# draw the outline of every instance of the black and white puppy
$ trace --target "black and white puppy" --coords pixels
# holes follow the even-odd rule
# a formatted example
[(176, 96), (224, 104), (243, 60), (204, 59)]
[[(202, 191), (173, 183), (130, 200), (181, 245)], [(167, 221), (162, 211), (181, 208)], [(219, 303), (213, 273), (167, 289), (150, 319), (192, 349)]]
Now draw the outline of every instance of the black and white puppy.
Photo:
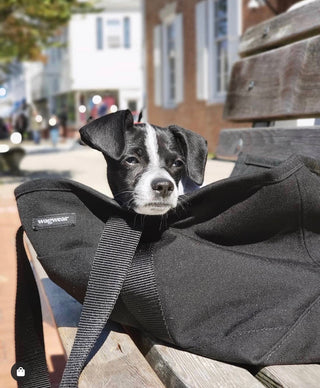
[(107, 162), (107, 176), (110, 187), (116, 201), (126, 208), (131, 209), (140, 214), (155, 215), (161, 215), (176, 207), (179, 195), (191, 191), (200, 186), (203, 182), (205, 166), (207, 158), (207, 143), (203, 137), (193, 132), (174, 125), (164, 128), (144, 123), (134, 124), (132, 114), (128, 109), (104, 116), (89, 123), (80, 129), (81, 139), (88, 145), (102, 152)]

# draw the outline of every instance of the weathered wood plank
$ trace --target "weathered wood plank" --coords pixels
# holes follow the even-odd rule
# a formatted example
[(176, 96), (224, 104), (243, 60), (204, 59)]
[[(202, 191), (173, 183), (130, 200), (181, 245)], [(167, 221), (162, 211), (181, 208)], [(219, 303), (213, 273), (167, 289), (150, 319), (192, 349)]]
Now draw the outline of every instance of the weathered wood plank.
[[(164, 386), (129, 336), (123, 330), (120, 325), (113, 323), (109, 323), (106, 327), (97, 344), (94, 354), (85, 368), (80, 378), (79, 383), (80, 388), (94, 388), (111, 387), (124, 388), (131, 387), (160, 388)], [(55, 320), (62, 344), (68, 356), (69, 355), (75, 338), (77, 324), (81, 313), (81, 304), (79, 303), (49, 279), (37, 259), (31, 244), (27, 241), (28, 247), (30, 252), (35, 275), (41, 282)]]
[(227, 99), (224, 110), (224, 118), (228, 120), (237, 121), (271, 120), (320, 116), (320, 74), (319, 70), (320, 56), (320, 36), (308, 39), (236, 62), (233, 67)]
[(272, 366), (263, 368), (256, 376), (262, 383), (268, 387), (273, 388), (319, 388), (320, 384), (320, 365), (316, 364), (311, 364), (307, 365), (290, 365)]
[(132, 335), (137, 344), (151, 365), (167, 388), (175, 387), (188, 388), (241, 388), (245, 387), (256, 388), (262, 388), (263, 386), (258, 380), (249, 373), (246, 369), (213, 360), (170, 347), (164, 345), (159, 342), (155, 342), (149, 337), (140, 335), (136, 332)]
[(220, 132), (219, 143), (216, 152), (217, 158), (227, 160), (236, 160), (240, 152), (249, 153), (262, 156), (267, 156), (282, 160), (294, 153), (302, 154), (310, 157), (319, 158), (320, 152), (320, 126), (313, 127), (285, 128), (270, 127), (264, 128), (236, 129), (225, 129)]
[(294, 153), (304, 154), (315, 158), (319, 157), (320, 145), (320, 127), (279, 128), (275, 127), (266, 127), (268, 128), (229, 129), (221, 130), (218, 147), (216, 152), (218, 159), (236, 160), (238, 156), (239, 152), (252, 153), (259, 155), (268, 155), (275, 158), (284, 159)]
[(259, 52), (285, 45), (320, 33), (320, 5), (318, 0), (302, 7), (279, 15), (271, 19), (265, 21), (246, 30), (241, 39), (239, 51), (241, 56), (247, 56)]

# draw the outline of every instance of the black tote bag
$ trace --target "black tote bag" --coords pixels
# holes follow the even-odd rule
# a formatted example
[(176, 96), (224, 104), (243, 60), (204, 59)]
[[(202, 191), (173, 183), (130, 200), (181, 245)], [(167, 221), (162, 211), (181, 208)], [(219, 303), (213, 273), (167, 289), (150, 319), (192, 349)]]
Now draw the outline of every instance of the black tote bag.
[(15, 192), (22, 225), (37, 253), (40, 261), (50, 278), (80, 302), (84, 300), (92, 264), (105, 225), (112, 218), (124, 220), (128, 230), (139, 231), (132, 253), (133, 258), (126, 272), (120, 295), (112, 311), (111, 319), (140, 329), (160, 339), (191, 352), (226, 362), (260, 365), (320, 362), (320, 177), (320, 163), (307, 157), (293, 156), (283, 162), (273, 161), (261, 163), (243, 155), (252, 171), (243, 170), (231, 177), (209, 185), (182, 197), (176, 209), (163, 216), (141, 216), (123, 209), (113, 200), (81, 184), (68, 180), (41, 180), (24, 183)]

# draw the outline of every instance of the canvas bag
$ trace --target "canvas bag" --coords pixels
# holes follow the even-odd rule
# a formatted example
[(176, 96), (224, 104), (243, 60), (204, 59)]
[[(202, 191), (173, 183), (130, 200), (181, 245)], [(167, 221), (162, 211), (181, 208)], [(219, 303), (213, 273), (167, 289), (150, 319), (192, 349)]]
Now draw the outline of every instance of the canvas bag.
[[(227, 362), (260, 365), (320, 362), (320, 268), (320, 165), (318, 161), (304, 157), (294, 156), (281, 163), (242, 156), (235, 170), (240, 174), (209, 185), (183, 197), (177, 208), (165, 217), (155, 216), (138, 217), (135, 213), (124, 210), (113, 200), (81, 184), (68, 180), (41, 180), (24, 183), (15, 192), (22, 225), (37, 253), (40, 261), (50, 278), (80, 302), (85, 298), (89, 276), (101, 245), (101, 236), (105, 235), (103, 251), (114, 244), (108, 269), (104, 268), (98, 277), (112, 274), (111, 279), (104, 279), (107, 288), (116, 281), (114, 275), (122, 265), (121, 254), (132, 256), (123, 275), (124, 283), (117, 286), (120, 295), (112, 311), (111, 319), (143, 330), (168, 343), (197, 354)], [(77, 366), (71, 383), (60, 386), (74, 386), (84, 363), (85, 354), (74, 361)], [(58, 224), (41, 227), (38, 221), (55, 217), (63, 219)], [(20, 320), (25, 318), (27, 306), (26, 302)], [(23, 357), (23, 346), (19, 358)], [(71, 217), (62, 225), (67, 216)]]

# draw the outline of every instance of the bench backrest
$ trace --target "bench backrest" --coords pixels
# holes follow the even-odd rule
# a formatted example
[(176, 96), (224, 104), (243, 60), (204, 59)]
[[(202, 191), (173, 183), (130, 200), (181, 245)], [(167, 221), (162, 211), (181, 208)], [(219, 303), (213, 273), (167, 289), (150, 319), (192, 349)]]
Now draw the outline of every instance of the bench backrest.
[(242, 59), (233, 65), (227, 100), (225, 105), (224, 118), (233, 121), (254, 121), (310, 117), (320, 117), (320, 1), (316, 1), (275, 17), (249, 29), (243, 34), (240, 46), (240, 55)]
[(319, 158), (320, 152), (320, 127), (302, 127), (298, 128), (294, 125), (285, 127), (283, 122), (280, 128), (275, 127), (269, 128), (275, 120), (282, 120), (320, 117), (320, 1), (318, 0), (287, 12), (248, 29), (242, 36), (240, 46), (240, 60), (233, 65), (227, 98), (224, 110), (224, 118), (229, 121), (240, 122), (253, 122), (255, 129), (223, 130), (220, 134), (219, 144), (216, 153), (218, 158), (223, 159), (236, 160), (240, 152), (274, 156), (283, 159), (294, 153), (300, 153)]

